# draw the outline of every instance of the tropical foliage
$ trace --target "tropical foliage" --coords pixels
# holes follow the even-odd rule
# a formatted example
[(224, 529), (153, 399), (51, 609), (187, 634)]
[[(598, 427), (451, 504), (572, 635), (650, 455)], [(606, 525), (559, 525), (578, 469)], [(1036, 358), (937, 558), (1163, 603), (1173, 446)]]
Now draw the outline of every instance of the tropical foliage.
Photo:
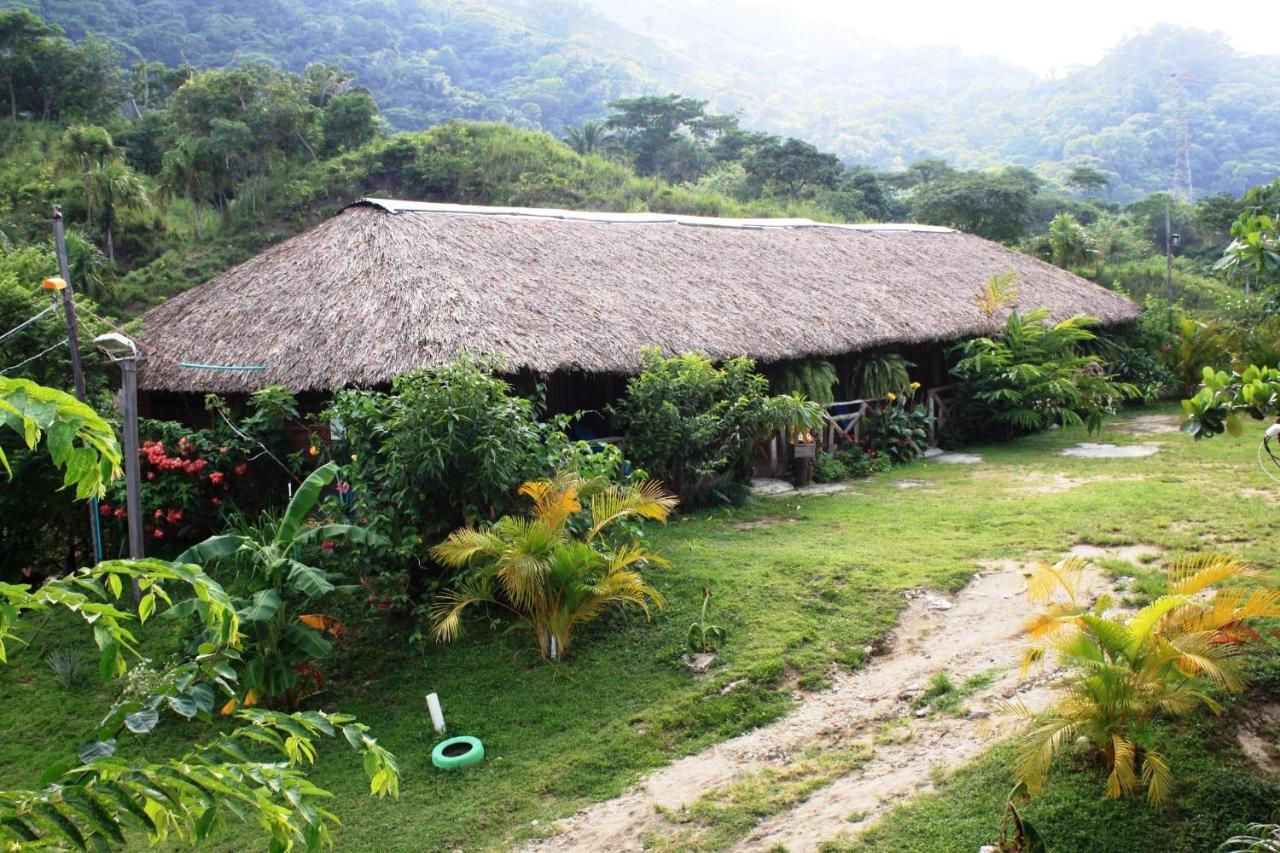
[(1113, 413), (1121, 402), (1140, 395), (1138, 389), (1127, 383), (1119, 382), (1103, 371), (1102, 358), (1082, 352), (1081, 345), (1094, 339), (1092, 318), (1078, 316), (1052, 324), (1047, 309), (1038, 309), (1023, 314), (1012, 310), (999, 336), (977, 338), (958, 345), (954, 351), (958, 359), (952, 369), (962, 399), (969, 401), (967, 417), (976, 424), (976, 432), (1009, 435), (1040, 430), (1052, 425), (1086, 425), (1090, 431), (1099, 430), (1106, 415)]
[[(99, 655), (98, 669), (103, 681), (132, 676), (120, 698), (98, 724), (98, 738), (44, 772), (35, 788), (0, 791), (0, 839), (16, 850), (26, 846), (101, 850), (126, 843), (126, 832), (142, 832), (154, 845), (169, 838), (202, 841), (224, 825), (226, 814), (255, 818), (272, 839), (272, 848), (283, 850), (297, 844), (309, 850), (322, 846), (336, 817), (318, 804), (327, 793), (309, 782), (300, 767), (314, 760), (316, 738), (341, 733), (362, 756), (374, 795), (398, 795), (399, 772), (394, 757), (367, 735), (367, 728), (348, 715), (311, 712), (289, 715), (260, 711), (241, 711), (239, 727), (220, 734), (179, 757), (157, 761), (118, 755), (120, 734), (145, 735), (157, 727), (162, 711), (209, 720), (216, 691), (233, 692), (241, 623), (228, 595), (196, 565), (152, 560), (112, 560), (39, 585), (0, 583), (0, 663), (8, 663), (8, 645), (26, 644), (30, 615), (62, 609), (80, 617), (91, 629)], [(68, 394), (31, 383), (6, 380), (0, 398), (10, 425), (21, 430), (31, 448), (45, 435), (49, 449), (80, 494), (93, 494), (118, 471), (119, 449), (106, 423)], [(183, 587), (203, 629), (196, 653), (158, 669), (147, 667), (133, 626), (174, 609), (175, 587)], [(251, 758), (244, 745), (263, 746), (279, 754), (274, 762)], [(137, 596), (136, 613), (121, 608), (127, 589)], [(65, 448), (79, 438), (82, 448)]]
[[(272, 518), (257, 535), (233, 533), (214, 536), (182, 553), (178, 562), (229, 565), (235, 573), (234, 586), (245, 593), (234, 600), (244, 643), (237, 697), (225, 705), (224, 714), (241, 705), (246, 707), (274, 702), (295, 710), (304, 698), (308, 685), (318, 689), (324, 687), (324, 676), (315, 665), (332, 651), (331, 637), (343, 637), (346, 628), (338, 619), (315, 610), (337, 588), (325, 570), (302, 562), (298, 557), (310, 546), (332, 549), (336, 541), (375, 546), (386, 544), (383, 538), (362, 527), (345, 524), (306, 525), (306, 520), (321, 498), (322, 490), (336, 479), (338, 466), (331, 462), (312, 472), (300, 485), (277, 523)], [(175, 617), (200, 609), (199, 602), (184, 602), (173, 609)]]
[(1026, 667), (1052, 656), (1068, 673), (1063, 680), (1066, 696), (1053, 710), (1038, 718), (1015, 701), (1013, 708), (1034, 721), (1022, 740), (1016, 774), (1033, 792), (1042, 788), (1054, 758), (1077, 738), (1087, 739), (1106, 767), (1105, 795), (1116, 799), (1145, 789), (1148, 801), (1157, 808), (1168, 804), (1173, 794), (1174, 770), (1160, 743), (1159, 720), (1189, 715), (1202, 708), (1218, 714), (1222, 708), (1214, 693), (1240, 693), (1247, 679), (1241, 664), (1249, 642), (1259, 639), (1252, 625), (1261, 619), (1280, 617), (1280, 590), (1234, 587), (1214, 592), (1215, 585), (1245, 575), (1246, 567), (1235, 558), (1202, 555), (1175, 560), (1166, 567), (1161, 592), (1152, 603), (1131, 615), (1116, 610), (1118, 603), (1106, 594), (1091, 603), (1085, 595), (1085, 563), (1078, 558), (1036, 568), (1028, 582), (1028, 599), (1041, 607), (1026, 624), (1031, 643), (1024, 660)]
[(758, 441), (775, 433), (816, 427), (821, 423), (822, 407), (797, 396), (769, 396), (767, 380), (756, 372), (754, 362), (744, 358), (731, 359), (717, 367), (705, 356), (690, 353), (667, 358), (652, 348), (643, 353), (643, 371), (628, 381), (626, 394), (615, 408), (618, 423), (631, 437), (626, 448), (630, 459), (674, 490), (687, 505), (724, 497), (728, 488), (749, 478), (753, 451)]
[(434, 610), (435, 634), (440, 641), (455, 639), (462, 631), (464, 613), (475, 606), (491, 605), (507, 611), (530, 629), (544, 660), (559, 660), (569, 646), (576, 630), (611, 606), (641, 608), (647, 615), (650, 606), (663, 607), (663, 597), (644, 579), (641, 570), (648, 565), (667, 566), (667, 562), (633, 541), (609, 542), (609, 530), (630, 517), (664, 521), (678, 501), (653, 481), (630, 486), (608, 486), (601, 482), (584, 481), (575, 474), (562, 474), (551, 480), (526, 482), (519, 492), (535, 504), (529, 517), (504, 516), (487, 529), (461, 528), (431, 550), (435, 557), (448, 566), (471, 569), (454, 588), (442, 595)]

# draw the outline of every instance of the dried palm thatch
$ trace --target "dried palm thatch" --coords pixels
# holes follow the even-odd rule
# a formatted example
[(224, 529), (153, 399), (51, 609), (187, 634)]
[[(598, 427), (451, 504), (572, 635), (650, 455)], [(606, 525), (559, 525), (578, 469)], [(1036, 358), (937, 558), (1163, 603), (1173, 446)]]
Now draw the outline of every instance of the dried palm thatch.
[[(596, 214), (367, 200), (146, 313), (143, 339), (156, 355), (144, 364), (140, 386), (149, 390), (236, 392), (277, 384), (301, 391), (378, 384), (408, 370), (450, 359), (463, 350), (502, 355), (511, 370), (634, 373), (645, 345), (671, 352), (697, 351), (719, 359), (745, 354), (762, 362), (848, 353), (884, 345), (953, 340), (985, 331), (991, 321), (976, 304), (984, 282), (997, 273), (1016, 270), (1023, 307), (1048, 307), (1056, 319), (1085, 312), (1108, 324), (1133, 319), (1141, 310), (1130, 300), (1045, 263), (969, 234), (924, 226), (831, 226), (800, 220), (718, 220), (648, 214)], [(220, 372), (179, 368), (178, 362), (268, 366), (261, 372)]]

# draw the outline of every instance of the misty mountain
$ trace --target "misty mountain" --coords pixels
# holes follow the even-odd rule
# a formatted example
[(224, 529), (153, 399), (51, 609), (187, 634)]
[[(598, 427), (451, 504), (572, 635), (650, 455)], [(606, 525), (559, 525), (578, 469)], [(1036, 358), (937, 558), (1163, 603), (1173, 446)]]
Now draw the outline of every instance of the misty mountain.
[(499, 120), (556, 133), (607, 113), (606, 102), (621, 96), (672, 91), (709, 100), (714, 111), (739, 113), (743, 127), (804, 139), (851, 162), (892, 170), (924, 158), (942, 158), (966, 168), (1020, 164), (1052, 178), (1074, 165), (1089, 163), (1109, 174), (1113, 199), (1126, 200), (1174, 185), (1174, 159), (1185, 135), (1186, 163), (1178, 184), (1197, 193), (1238, 192), (1280, 174), (1280, 56), (1239, 56), (1220, 35), (1162, 25), (1120, 43), (1102, 61), (1047, 80), (995, 58), (969, 55), (952, 46), (897, 48), (844, 29), (795, 20), (781, 11), (732, 0), (589, 0), (320, 0), (44, 0), (25, 4), (78, 37), (90, 32), (108, 37), (130, 56), (210, 67), (257, 60), (297, 71), (316, 60), (346, 67), (374, 94), (392, 127), (413, 130), (453, 118)]

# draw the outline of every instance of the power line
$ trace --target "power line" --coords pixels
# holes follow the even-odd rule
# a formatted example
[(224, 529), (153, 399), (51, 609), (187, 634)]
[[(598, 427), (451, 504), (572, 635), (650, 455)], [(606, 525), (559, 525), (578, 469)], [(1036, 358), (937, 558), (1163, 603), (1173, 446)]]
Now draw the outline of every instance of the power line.
[(64, 339), (59, 341), (31, 357), (0, 371), (0, 375), (6, 374), (23, 366), (41, 357), (55, 349), (61, 346), (66, 346), (68, 342)]
[(56, 302), (13, 328), (0, 335), (0, 341), (2, 341), (15, 334), (16, 334), (37, 321), (47, 314), (56, 309)]

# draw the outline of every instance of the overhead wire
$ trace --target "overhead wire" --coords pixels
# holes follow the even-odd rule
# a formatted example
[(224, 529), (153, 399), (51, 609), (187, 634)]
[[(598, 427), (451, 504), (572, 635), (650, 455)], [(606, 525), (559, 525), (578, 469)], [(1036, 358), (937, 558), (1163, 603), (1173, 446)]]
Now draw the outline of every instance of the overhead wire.
[(26, 328), (57, 308), (57, 304), (53, 304), (9, 330), (0, 335), (0, 341), (2, 341)]
[(67, 340), (59, 340), (59, 341), (43, 350), (35, 355), (8, 367), (0, 371), (0, 375), (6, 374), (38, 359), (60, 346), (67, 346)]

